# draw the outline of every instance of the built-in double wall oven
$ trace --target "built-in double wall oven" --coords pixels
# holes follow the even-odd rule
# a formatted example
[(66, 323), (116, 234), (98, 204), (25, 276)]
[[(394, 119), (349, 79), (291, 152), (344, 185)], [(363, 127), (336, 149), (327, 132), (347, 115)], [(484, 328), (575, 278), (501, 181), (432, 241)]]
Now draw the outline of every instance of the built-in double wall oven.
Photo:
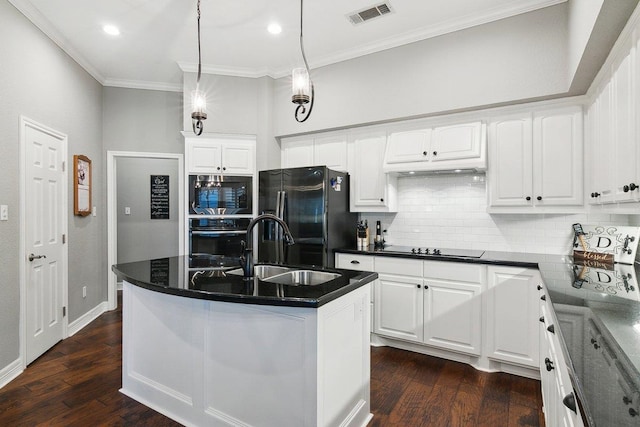
[(246, 230), (253, 212), (253, 177), (247, 176), (189, 175), (189, 255), (193, 258), (223, 256), (227, 259), (241, 256), (241, 242), (246, 240)]

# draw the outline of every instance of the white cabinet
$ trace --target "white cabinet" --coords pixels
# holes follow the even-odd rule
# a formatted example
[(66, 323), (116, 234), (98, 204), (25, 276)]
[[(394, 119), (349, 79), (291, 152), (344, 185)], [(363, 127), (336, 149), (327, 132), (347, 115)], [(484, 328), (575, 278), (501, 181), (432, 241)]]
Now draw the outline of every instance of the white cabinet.
[(326, 166), (331, 169), (341, 171), (348, 171), (347, 138), (347, 133), (337, 133), (323, 134), (317, 137), (300, 137), (283, 139), (281, 142), (281, 164), (283, 168), (311, 166)]
[(381, 167), (386, 147), (387, 135), (385, 130), (370, 131), (352, 134), (353, 154), (354, 162), (350, 172), (351, 178), (350, 208), (351, 212), (393, 212), (397, 209), (396, 178), (384, 173)]
[(581, 106), (571, 106), (501, 118), (491, 122), (489, 128), (489, 160), (490, 166), (488, 170), (489, 192), (489, 212), (564, 212), (581, 210), (583, 206), (583, 151), (582, 110)]
[[(545, 424), (549, 426), (582, 427), (583, 425), (572, 384), (570, 379), (566, 361), (563, 354), (558, 337), (555, 331), (557, 326), (549, 304), (542, 304), (540, 309), (541, 321), (539, 328), (540, 356), (541, 361), (540, 366), (541, 385), (545, 418)], [(571, 409), (572, 405), (576, 410)]]
[(481, 170), (486, 169), (486, 126), (480, 122), (467, 123), (430, 128), (390, 131), (383, 166), (384, 172), (430, 171), (456, 169), (468, 169), (473, 168)]
[(290, 168), (299, 167), (314, 166), (313, 149), (313, 138), (303, 139), (295, 138), (297, 139), (286, 139), (281, 141), (281, 168)]
[(374, 256), (353, 254), (338, 253), (336, 255), (335, 262), (336, 268), (343, 269), (348, 269), (360, 271), (375, 271), (374, 266)]
[(423, 294), (422, 261), (383, 257), (377, 257), (375, 261), (376, 271), (380, 274), (374, 290), (374, 332), (381, 335), (404, 340), (418, 342), (423, 342)]
[(482, 327), (482, 313), (481, 294), (484, 289), (486, 280), (485, 267), (480, 265), (432, 261), (424, 261), (424, 282), (423, 286), (424, 302), (424, 314), (423, 343), (459, 352), (480, 356), (482, 351), (481, 345)]
[(537, 368), (539, 355), (538, 328), (539, 310), (537, 286), (542, 282), (537, 270), (517, 267), (497, 266), (489, 266), (487, 270), (488, 290), (486, 298), (486, 313), (487, 327), (486, 332), (488, 357), (497, 360)]
[(185, 137), (187, 174), (217, 174), (240, 175), (253, 175), (255, 172), (255, 137), (219, 136), (221, 137)]
[(424, 261), (383, 257), (376, 257), (375, 267), (379, 275), (379, 283), (375, 293), (375, 311), (374, 332), (380, 335), (421, 343), (431, 346), (479, 356), (482, 351), (482, 313), (481, 294), (484, 289), (486, 273), (485, 266), (479, 265), (432, 261)]

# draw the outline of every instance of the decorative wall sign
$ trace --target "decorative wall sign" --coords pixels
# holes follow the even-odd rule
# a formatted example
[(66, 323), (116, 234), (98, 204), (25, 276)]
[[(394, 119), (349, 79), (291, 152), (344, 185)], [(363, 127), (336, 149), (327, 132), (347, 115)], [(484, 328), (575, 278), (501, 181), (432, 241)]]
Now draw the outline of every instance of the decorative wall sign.
[(87, 156), (81, 155), (73, 155), (74, 171), (74, 215), (86, 216), (91, 213), (91, 190), (92, 180), (91, 161)]
[[(583, 249), (583, 251), (590, 254), (591, 260), (598, 261), (603, 261), (593, 258), (598, 254), (612, 254), (615, 262), (618, 263), (633, 264), (636, 257), (638, 242), (640, 238), (640, 228), (631, 226), (612, 226), (590, 225), (581, 225), (583, 233), (579, 242), (574, 243), (574, 250)], [(576, 228), (574, 224), (574, 233)]]
[(170, 206), (169, 189), (169, 175), (151, 175), (150, 182), (150, 219), (170, 219), (169, 210)]

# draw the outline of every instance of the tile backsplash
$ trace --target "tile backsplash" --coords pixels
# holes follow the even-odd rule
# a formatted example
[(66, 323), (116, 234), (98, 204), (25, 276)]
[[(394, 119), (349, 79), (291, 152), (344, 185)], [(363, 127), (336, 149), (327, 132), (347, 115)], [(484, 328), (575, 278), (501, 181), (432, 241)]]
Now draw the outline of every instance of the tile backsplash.
[(387, 230), (385, 237), (387, 244), (442, 248), (464, 248), (516, 252), (568, 254), (572, 249), (573, 234), (572, 223), (611, 225), (633, 225), (638, 223), (638, 216), (601, 214), (490, 214), (486, 212), (487, 206), (486, 177), (482, 174), (404, 176), (398, 178), (398, 212), (386, 214), (362, 213), (359, 218), (368, 220), (371, 235), (375, 234), (375, 222), (380, 219), (383, 229)]

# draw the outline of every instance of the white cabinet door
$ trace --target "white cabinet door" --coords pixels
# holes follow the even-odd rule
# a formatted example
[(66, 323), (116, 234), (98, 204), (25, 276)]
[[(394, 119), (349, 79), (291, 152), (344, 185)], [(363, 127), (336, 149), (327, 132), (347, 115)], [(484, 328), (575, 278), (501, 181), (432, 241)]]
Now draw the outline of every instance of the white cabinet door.
[(214, 138), (186, 138), (185, 146), (187, 170), (187, 174), (217, 174), (240, 175), (253, 175), (255, 172), (255, 140), (244, 138), (235, 139), (221, 136)]
[(488, 275), (488, 294), (486, 300), (487, 332), (487, 345), (488, 357), (497, 360), (538, 368), (539, 349), (538, 330), (539, 316), (538, 291), (536, 287), (540, 281), (538, 270), (515, 267), (495, 266), (489, 266), (487, 271)]
[(423, 342), (423, 307), (422, 278), (380, 274), (374, 290), (374, 311), (375, 315), (374, 326), (374, 333), (381, 335), (410, 341)]
[(481, 324), (481, 284), (460, 283), (426, 278), (424, 284), (424, 343), (439, 347), (479, 356), (481, 352), (481, 337), (482, 333)]
[(313, 160), (315, 165), (325, 165), (329, 168), (334, 170), (346, 172), (348, 170), (347, 153), (347, 138), (346, 133), (336, 135), (318, 138), (314, 139), (313, 154)]
[(532, 206), (531, 200), (533, 191), (532, 180), (532, 118), (530, 114), (507, 117), (491, 122), (489, 126), (489, 164), (488, 173), (490, 206)]
[(473, 122), (475, 123), (460, 124), (434, 128), (431, 140), (431, 161), (436, 162), (480, 158), (482, 154), (482, 122)]
[[(516, 116), (506, 117), (490, 123), (489, 141), (490, 153), (488, 176), (489, 186), (489, 208), (514, 207), (508, 212), (551, 212), (550, 207), (563, 212), (570, 205), (575, 211), (583, 206), (583, 149), (582, 110), (581, 106), (572, 106)], [(507, 212), (495, 208), (493, 212)]]
[(191, 141), (187, 140), (186, 145), (188, 159), (187, 164), (188, 173), (197, 174), (208, 174), (221, 172), (222, 148), (220, 144), (213, 143), (210, 141)]
[[(614, 159), (612, 117), (611, 90), (611, 84), (609, 81), (602, 89), (590, 110), (589, 116), (592, 123), (590, 140), (591, 166), (588, 170), (591, 184), (589, 191), (590, 200), (594, 204), (607, 204), (614, 201), (613, 169)], [(593, 118), (590, 117), (592, 112)]]
[(633, 75), (631, 54), (629, 53), (613, 66), (615, 70), (611, 82), (612, 121), (614, 156), (613, 181), (614, 200), (619, 202), (636, 201), (640, 192), (638, 179), (638, 150), (635, 135), (633, 86), (632, 79)]
[(394, 132), (389, 135), (387, 147), (387, 151), (384, 158), (385, 162), (391, 164), (398, 163), (419, 162), (428, 161), (430, 158), (430, 147), (431, 129), (420, 129), (407, 131)]
[(537, 206), (548, 206), (583, 205), (583, 152), (582, 121), (583, 113), (581, 107), (570, 107), (562, 109), (555, 109), (534, 114), (533, 133), (533, 175), (534, 179), (533, 192), (533, 204)]
[(377, 131), (354, 135), (353, 139), (354, 149), (354, 161), (353, 176), (351, 176), (351, 211), (393, 211), (395, 207), (395, 189), (388, 174), (384, 173), (381, 167), (386, 147), (386, 131)]
[(239, 143), (231, 141), (221, 141), (221, 147), (222, 157), (221, 164), (223, 173), (231, 175), (252, 175), (255, 171), (255, 145), (252, 143)]
[(299, 167), (314, 166), (314, 161), (313, 154), (314, 156), (313, 139), (301, 139), (281, 140), (281, 164), (282, 168), (290, 168)]

